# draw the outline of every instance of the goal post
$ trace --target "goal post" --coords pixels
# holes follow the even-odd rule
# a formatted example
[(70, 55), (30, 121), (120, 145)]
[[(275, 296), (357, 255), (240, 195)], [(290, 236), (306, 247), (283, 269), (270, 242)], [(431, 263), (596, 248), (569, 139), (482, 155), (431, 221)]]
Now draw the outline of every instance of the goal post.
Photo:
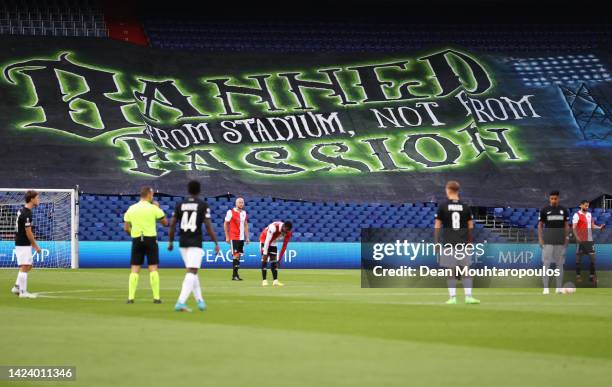
[(0, 268), (14, 268), (18, 266), (14, 251), (15, 247), (14, 240), (17, 227), (17, 219), (18, 213), (25, 204), (25, 191), (32, 189), (39, 193), (39, 205), (32, 210), (32, 229), (37, 242), (41, 248), (41, 253), (33, 252), (33, 262), (35, 268), (78, 268), (79, 264), (78, 243), (79, 193), (78, 186), (73, 189), (0, 188)]

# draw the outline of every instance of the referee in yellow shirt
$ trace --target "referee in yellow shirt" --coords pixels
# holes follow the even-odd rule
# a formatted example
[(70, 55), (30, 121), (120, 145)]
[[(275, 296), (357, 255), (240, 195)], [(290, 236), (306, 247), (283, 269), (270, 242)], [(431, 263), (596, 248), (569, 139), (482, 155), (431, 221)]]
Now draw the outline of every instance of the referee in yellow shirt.
[(141, 189), (141, 198), (139, 202), (130, 206), (124, 216), (124, 230), (132, 237), (131, 260), (131, 272), (129, 278), (129, 293), (127, 303), (133, 304), (138, 283), (140, 270), (146, 255), (150, 277), (150, 282), (153, 295), (153, 302), (157, 304), (161, 304), (160, 293), (160, 283), (158, 270), (159, 258), (159, 251), (157, 241), (156, 223), (159, 221), (163, 226), (168, 226), (168, 222), (163, 211), (159, 208), (159, 204), (153, 201), (154, 192), (151, 187), (146, 186)]

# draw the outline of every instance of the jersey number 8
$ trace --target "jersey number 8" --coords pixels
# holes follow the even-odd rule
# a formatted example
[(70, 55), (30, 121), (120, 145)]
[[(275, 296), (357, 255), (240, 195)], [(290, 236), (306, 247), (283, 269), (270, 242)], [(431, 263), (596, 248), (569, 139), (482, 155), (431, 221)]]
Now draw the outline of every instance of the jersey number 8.
[(456, 230), (459, 229), (460, 229), (460, 213), (458, 212), (452, 212), (451, 216), (452, 224), (452, 228)]

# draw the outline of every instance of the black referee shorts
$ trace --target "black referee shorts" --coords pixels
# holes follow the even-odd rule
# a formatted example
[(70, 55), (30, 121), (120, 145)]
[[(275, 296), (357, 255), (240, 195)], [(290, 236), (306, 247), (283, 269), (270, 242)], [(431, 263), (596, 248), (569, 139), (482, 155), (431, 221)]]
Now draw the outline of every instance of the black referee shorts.
[(156, 237), (144, 237), (140, 238), (132, 238), (131, 261), (131, 265), (138, 265), (140, 266), (144, 264), (144, 260), (146, 255), (148, 265), (159, 265), (159, 251), (157, 242)]

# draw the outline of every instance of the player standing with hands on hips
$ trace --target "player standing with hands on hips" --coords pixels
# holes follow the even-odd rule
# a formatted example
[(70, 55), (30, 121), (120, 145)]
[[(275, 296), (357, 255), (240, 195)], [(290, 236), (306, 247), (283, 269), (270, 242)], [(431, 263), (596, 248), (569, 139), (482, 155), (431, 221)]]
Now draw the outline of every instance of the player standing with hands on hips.
[(190, 181), (187, 187), (189, 196), (181, 202), (177, 203), (171, 220), (169, 234), (168, 250), (172, 251), (176, 225), (179, 220), (180, 237), (179, 244), (180, 252), (186, 268), (186, 272), (179, 297), (175, 306), (175, 312), (191, 312), (191, 309), (187, 307), (186, 302), (192, 292), (201, 312), (207, 308), (202, 295), (201, 287), (198, 275), (198, 270), (201, 266), (204, 253), (202, 246), (203, 237), (201, 224), (205, 224), (207, 232), (215, 244), (215, 254), (219, 254), (219, 245), (211, 221), (211, 212), (206, 202), (199, 199), (201, 188), (200, 183), (196, 181)]
[(160, 282), (158, 270), (159, 258), (159, 251), (157, 241), (157, 234), (156, 225), (158, 221), (164, 226), (168, 226), (168, 222), (163, 211), (159, 208), (159, 204), (153, 200), (154, 196), (153, 188), (146, 186), (141, 189), (140, 200), (139, 202), (130, 206), (124, 216), (124, 230), (132, 237), (131, 260), (131, 272), (129, 277), (128, 304), (133, 304), (138, 283), (140, 270), (146, 255), (150, 279), (150, 283), (153, 295), (153, 301), (156, 305), (161, 303), (160, 292)]
[(562, 293), (562, 288), (564, 272), (563, 268), (565, 261), (566, 248), (568, 243), (569, 226), (568, 225), (569, 214), (568, 210), (559, 205), (559, 191), (552, 191), (549, 195), (549, 205), (541, 209), (539, 216), (538, 231), (538, 235), (539, 243), (542, 249), (542, 261), (545, 268), (545, 272), (543, 278), (543, 294), (549, 294), (549, 279), (546, 272), (554, 262), (556, 267), (559, 271), (559, 275), (556, 278), (556, 293)]
[(15, 253), (17, 260), (19, 270), (15, 285), (12, 289), (12, 293), (17, 295), (21, 298), (36, 298), (36, 295), (28, 292), (27, 289), (28, 273), (33, 268), (33, 259), (32, 248), (39, 254), (41, 250), (36, 241), (33, 232), (33, 222), (32, 209), (39, 205), (39, 197), (36, 191), (30, 190), (25, 193), (25, 204), (17, 213), (15, 241)]
[(232, 276), (232, 281), (241, 281), (238, 271), (240, 266), (240, 258), (244, 253), (244, 246), (249, 243), (249, 230), (247, 212), (244, 210), (245, 202), (243, 198), (236, 198), (235, 207), (227, 211), (224, 224), (224, 229), (226, 240), (230, 245), (233, 257), (232, 266), (233, 271)]

